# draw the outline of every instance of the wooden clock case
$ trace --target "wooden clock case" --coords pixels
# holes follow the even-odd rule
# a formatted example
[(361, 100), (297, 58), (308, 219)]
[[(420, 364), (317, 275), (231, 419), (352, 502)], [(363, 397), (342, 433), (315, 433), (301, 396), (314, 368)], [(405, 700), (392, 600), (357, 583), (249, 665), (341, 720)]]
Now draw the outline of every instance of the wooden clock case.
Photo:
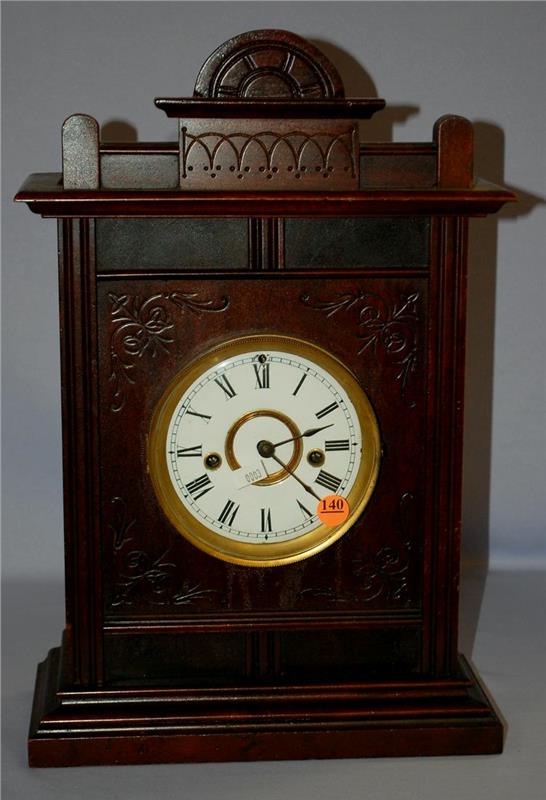
[[(436, 122), (432, 142), (359, 144), (358, 122), (384, 107), (381, 99), (346, 99), (337, 70), (311, 44), (285, 31), (255, 31), (226, 42), (201, 67), (193, 98), (156, 100), (156, 105), (180, 123), (177, 143), (100, 144), (96, 120), (79, 114), (63, 125), (63, 173), (31, 175), (16, 197), (37, 214), (58, 219), (65, 501), (66, 623), (62, 643), (39, 665), (29, 739), (30, 765), (42, 766), (198, 761), (492, 753), (502, 751), (503, 728), (475, 673), (457, 650), (467, 226), (469, 217), (494, 213), (514, 195), (473, 177), (472, 125), (462, 117), (446, 116)], [(377, 488), (361, 518), (340, 540), (314, 557), (274, 569), (231, 565), (197, 550), (173, 529), (159, 507), (147, 472), (146, 449), (151, 417), (166, 385), (187, 362), (223, 340), (260, 331), (279, 333), (313, 341), (341, 359), (357, 377), (375, 409), (381, 430), (382, 458)]]

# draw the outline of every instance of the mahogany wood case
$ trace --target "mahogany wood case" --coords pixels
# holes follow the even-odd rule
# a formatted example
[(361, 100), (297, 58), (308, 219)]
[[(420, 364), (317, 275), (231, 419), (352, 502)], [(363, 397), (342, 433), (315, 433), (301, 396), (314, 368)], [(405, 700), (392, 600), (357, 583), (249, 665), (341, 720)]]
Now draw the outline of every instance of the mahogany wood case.
[[(490, 753), (502, 751), (503, 727), (475, 673), (457, 650), (467, 230), (468, 217), (494, 213), (515, 195), (473, 177), (473, 126), (459, 116), (438, 119), (430, 143), (359, 143), (357, 124), (385, 106), (379, 99), (346, 99), (338, 72), (316, 48), (292, 33), (265, 30), (243, 34), (219, 47), (199, 71), (193, 99), (156, 99), (156, 106), (179, 120), (179, 140), (171, 144), (101, 144), (95, 119), (74, 115), (63, 125), (63, 173), (31, 175), (17, 195), (33, 212), (58, 219), (62, 361), (66, 582), (66, 624), (61, 647), (52, 649), (38, 670), (29, 741), (31, 766)], [(160, 507), (148, 473), (147, 450), (151, 419), (166, 386), (184, 366), (220, 342), (262, 332), (311, 341), (342, 361), (360, 382), (378, 418), (382, 462), (375, 490), (361, 517), (339, 540), (310, 558), (271, 568), (232, 564), (201, 551), (175, 530)]]

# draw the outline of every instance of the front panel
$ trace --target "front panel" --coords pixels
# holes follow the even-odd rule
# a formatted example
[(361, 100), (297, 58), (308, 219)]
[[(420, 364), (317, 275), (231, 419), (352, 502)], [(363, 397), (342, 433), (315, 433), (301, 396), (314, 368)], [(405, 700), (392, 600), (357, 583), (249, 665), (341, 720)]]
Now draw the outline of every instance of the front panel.
[[(126, 274), (120, 277), (105, 264), (115, 264), (125, 240), (106, 219), (97, 226), (97, 250), (101, 255), (97, 294), (100, 431), (101, 539), (106, 680), (117, 680), (116, 663), (130, 662), (141, 680), (157, 672), (147, 667), (151, 653), (160, 654), (161, 670), (175, 679), (194, 674), (200, 650), (217, 640), (216, 653), (225, 651), (214, 669), (214, 659), (204, 659), (212, 671), (202, 679), (231, 680), (247, 675), (287, 676), (301, 668), (305, 650), (294, 646), (298, 634), (282, 632), (311, 622), (320, 631), (308, 658), (308, 679), (318, 678), (333, 666), (365, 676), (393, 663), (393, 651), (399, 654), (397, 671), (417, 671), (422, 663), (423, 552), (425, 513), (428, 282), (429, 238), (422, 235), (429, 225), (426, 219), (403, 221), (417, 240), (406, 268), (402, 255), (392, 262), (394, 275), (386, 268), (357, 269), (350, 278), (330, 265), (347, 266), (342, 254), (332, 245), (319, 284), (294, 271), (228, 275), (233, 264), (226, 258), (223, 274), (207, 279), (184, 275), (186, 252), (182, 247), (170, 263), (169, 275), (142, 262), (144, 253), (125, 263)], [(374, 409), (380, 429), (381, 461), (377, 484), (367, 508), (352, 528), (323, 552), (293, 564), (265, 568), (231, 565), (196, 548), (174, 528), (159, 505), (147, 468), (147, 446), (153, 414), (168, 384), (180, 370), (215, 346), (235, 338), (272, 332), (312, 342), (342, 361), (355, 376)], [(252, 632), (275, 630), (273, 645), (255, 662)], [(364, 264), (381, 262), (376, 239), (369, 249), (364, 235), (360, 250)], [(146, 252), (161, 252), (164, 220), (148, 243)], [(307, 231), (308, 221), (286, 220), (287, 229)], [(173, 630), (180, 638), (180, 658), (172, 658)], [(307, 449), (325, 446), (326, 430), (307, 445)], [(389, 630), (380, 635), (374, 629), (378, 620), (388, 620)], [(138, 626), (140, 646), (136, 649), (130, 635)], [(348, 641), (355, 656), (352, 668), (346, 657)], [(310, 420), (315, 418), (312, 395), (308, 396)], [(327, 661), (311, 654), (317, 648), (328, 655)], [(339, 641), (339, 624), (350, 627)], [(122, 221), (131, 230), (141, 221)], [(211, 237), (218, 223), (210, 220)], [(146, 222), (149, 237), (155, 232)]]

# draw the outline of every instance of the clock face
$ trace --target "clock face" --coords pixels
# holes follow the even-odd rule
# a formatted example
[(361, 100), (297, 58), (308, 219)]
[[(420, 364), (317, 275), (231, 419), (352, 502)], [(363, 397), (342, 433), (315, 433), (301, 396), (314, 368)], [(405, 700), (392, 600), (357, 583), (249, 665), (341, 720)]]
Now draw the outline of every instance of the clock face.
[(378, 427), (371, 405), (354, 376), (332, 355), (310, 343), (278, 335), (260, 335), (231, 340), (203, 355), (178, 374), (167, 388), (153, 416), (148, 445), (149, 472), (160, 504), (177, 531), (206, 552), (228, 561), (253, 566), (274, 566), (308, 557), (337, 540), (354, 522), (368, 501), (376, 481), (379, 464), (380, 443)]

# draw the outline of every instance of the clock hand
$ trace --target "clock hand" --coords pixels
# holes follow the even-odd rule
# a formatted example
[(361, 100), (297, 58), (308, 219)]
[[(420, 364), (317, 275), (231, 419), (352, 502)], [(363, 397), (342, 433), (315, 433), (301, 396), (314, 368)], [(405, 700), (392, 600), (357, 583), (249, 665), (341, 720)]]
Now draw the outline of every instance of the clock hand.
[(325, 429), (331, 427), (335, 423), (332, 423), (321, 427), (308, 429), (303, 433), (291, 438), (282, 441), (274, 444), (273, 447), (278, 447), (285, 444), (296, 440), (302, 438), (312, 436)]
[(317, 495), (312, 488), (302, 480), (285, 464), (273, 453), (269, 456), (274, 459), (286, 472), (296, 479), (305, 490), (307, 492), (314, 496), (319, 502), (322, 498)]

